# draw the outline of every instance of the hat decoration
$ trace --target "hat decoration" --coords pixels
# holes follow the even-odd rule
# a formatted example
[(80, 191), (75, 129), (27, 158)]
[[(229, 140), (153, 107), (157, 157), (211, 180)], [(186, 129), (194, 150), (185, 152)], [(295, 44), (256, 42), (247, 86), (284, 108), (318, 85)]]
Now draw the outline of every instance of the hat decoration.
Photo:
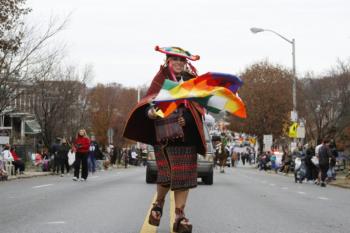
[(196, 61), (200, 59), (200, 56), (198, 55), (193, 55), (189, 52), (179, 47), (161, 47), (157, 46), (156, 45), (155, 50), (168, 55), (182, 57), (188, 59), (192, 61)]

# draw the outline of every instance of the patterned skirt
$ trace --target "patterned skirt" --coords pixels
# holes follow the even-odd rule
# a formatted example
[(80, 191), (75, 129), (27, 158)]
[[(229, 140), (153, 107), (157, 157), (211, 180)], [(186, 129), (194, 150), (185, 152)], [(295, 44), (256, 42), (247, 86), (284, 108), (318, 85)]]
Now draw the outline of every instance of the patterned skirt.
[(158, 171), (157, 179), (157, 183), (166, 186), (170, 186), (170, 190), (179, 190), (193, 188), (197, 186), (197, 157), (196, 148), (193, 146), (168, 146), (164, 147), (160, 146), (155, 146), (155, 154)]

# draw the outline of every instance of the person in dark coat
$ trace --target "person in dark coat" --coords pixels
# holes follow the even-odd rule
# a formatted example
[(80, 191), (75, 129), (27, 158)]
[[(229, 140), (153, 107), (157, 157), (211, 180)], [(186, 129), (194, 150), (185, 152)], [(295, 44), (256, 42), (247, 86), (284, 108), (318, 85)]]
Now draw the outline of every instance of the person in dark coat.
[[(61, 173), (61, 177), (65, 176), (64, 175), (64, 171), (66, 166), (66, 161), (68, 161), (68, 153), (70, 149), (70, 147), (67, 142), (65, 138), (63, 138), (59, 147), (58, 148), (57, 153), (59, 168)], [(67, 174), (69, 171), (69, 169), (67, 169)]]
[(319, 159), (319, 164), (321, 180), (321, 187), (326, 187), (326, 185), (325, 181), (327, 177), (327, 172), (329, 168), (329, 163), (332, 156), (331, 149), (330, 151), (329, 145), (329, 141), (328, 139), (324, 139), (321, 147), (320, 147), (318, 155)]
[(166, 140), (166, 143), (157, 141), (155, 123), (162, 121), (157, 115), (154, 107), (150, 104), (160, 91), (165, 79), (169, 79), (175, 82), (182, 82), (194, 78), (196, 75), (194, 67), (190, 64), (188, 60), (197, 60), (200, 56), (194, 56), (178, 47), (162, 48), (156, 47), (156, 50), (167, 54), (166, 59), (166, 63), (162, 66), (152, 82), (145, 97), (141, 100), (131, 113), (126, 125), (124, 132), (124, 137), (137, 141), (152, 145), (155, 150), (155, 155), (158, 169), (157, 184), (157, 198), (149, 216), (149, 224), (158, 226), (161, 218), (165, 197), (170, 189), (174, 191), (175, 197), (175, 222), (172, 229), (176, 232), (192, 232), (192, 226), (189, 221), (185, 216), (184, 211), (187, 199), (189, 193), (189, 189), (197, 186), (197, 153), (205, 155), (206, 145), (204, 134), (202, 117), (205, 111), (197, 103), (190, 101), (182, 101), (177, 109), (168, 119), (177, 119), (177, 124), (181, 126), (183, 133), (183, 137)]
[(51, 156), (50, 161), (52, 161), (53, 173), (57, 174), (58, 176), (59, 172), (60, 164), (60, 159), (58, 155), (58, 150), (60, 146), (60, 139), (58, 138), (56, 138), (54, 143), (52, 145), (50, 149), (50, 152)]
[(318, 174), (318, 169), (313, 163), (311, 160), (314, 155), (315, 157), (315, 149), (312, 144), (309, 144), (305, 152), (305, 157), (306, 173), (306, 177), (307, 181), (311, 181), (315, 182), (317, 180)]
[(17, 170), (19, 170), (21, 175), (22, 173), (23, 175), (25, 168), (25, 164), (22, 160), (18, 155), (16, 152), (15, 148), (13, 147), (11, 147), (10, 153), (11, 153), (14, 160), (13, 162), (12, 162), (15, 168), (15, 175), (17, 174)]
[(330, 160), (330, 169), (329, 167), (330, 173), (330, 177), (327, 178), (330, 180), (336, 180), (336, 173), (335, 169), (336, 163), (336, 159), (338, 156), (338, 152), (335, 141), (333, 139), (330, 143), (329, 147), (331, 151), (332, 156)]

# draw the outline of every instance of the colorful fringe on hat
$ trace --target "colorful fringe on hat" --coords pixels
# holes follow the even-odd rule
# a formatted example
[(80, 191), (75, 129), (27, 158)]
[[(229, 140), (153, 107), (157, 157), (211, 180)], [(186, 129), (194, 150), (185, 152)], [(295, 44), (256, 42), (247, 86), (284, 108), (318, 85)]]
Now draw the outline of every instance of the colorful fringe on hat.
[(155, 50), (165, 54), (170, 55), (182, 57), (188, 59), (192, 61), (196, 61), (200, 59), (200, 56), (198, 55), (193, 55), (189, 52), (179, 47), (161, 47), (157, 46), (156, 45)]

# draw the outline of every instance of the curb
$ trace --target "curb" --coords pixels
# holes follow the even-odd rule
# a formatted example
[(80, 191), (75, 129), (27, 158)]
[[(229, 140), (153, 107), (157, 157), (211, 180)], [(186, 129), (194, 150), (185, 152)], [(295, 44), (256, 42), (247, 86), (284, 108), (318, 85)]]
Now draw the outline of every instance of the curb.
[[(346, 189), (350, 189), (350, 184), (345, 184), (333, 183), (329, 183), (326, 185), (329, 185), (342, 188)], [(265, 173), (273, 175), (278, 175), (283, 176), (285, 175), (282, 175), (284, 174), (278, 173), (277, 174), (273, 172), (268, 171)], [(288, 176), (286, 176), (284, 177), (294, 177), (294, 174), (289, 173)]]
[(350, 185), (336, 184), (329, 183), (328, 185), (334, 186), (346, 189), (350, 189)]
[(29, 175), (19, 176), (12, 176), (8, 177), (8, 180), (6, 181), (10, 181), (20, 179), (28, 179), (30, 178), (44, 176), (48, 176), (52, 174), (49, 172), (46, 173), (42, 173)]
[[(36, 177), (47, 176), (53, 175), (52, 172), (40, 172), (36, 174), (35, 174), (20, 176), (12, 176), (8, 177), (7, 181), (9, 181), (21, 179), (27, 179)], [(100, 170), (105, 172), (107, 171), (118, 170), (124, 170), (125, 168), (123, 167), (119, 168), (113, 167), (106, 170)], [(127, 169), (132, 169), (137, 167), (132, 165), (130, 167), (129, 165)]]

